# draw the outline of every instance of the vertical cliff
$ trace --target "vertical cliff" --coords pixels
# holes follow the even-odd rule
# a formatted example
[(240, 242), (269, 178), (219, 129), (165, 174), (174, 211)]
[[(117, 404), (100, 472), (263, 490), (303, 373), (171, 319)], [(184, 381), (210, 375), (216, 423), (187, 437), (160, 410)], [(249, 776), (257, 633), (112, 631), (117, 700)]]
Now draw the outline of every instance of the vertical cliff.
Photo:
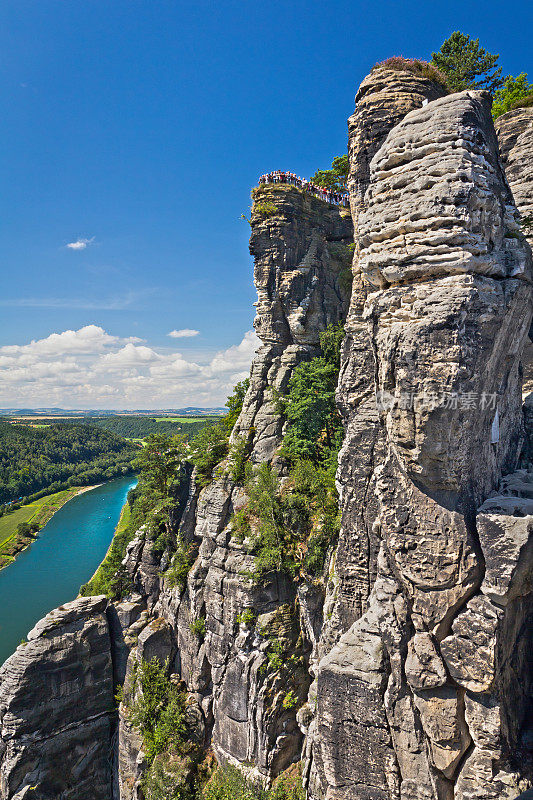
[(359, 218), (364, 208), (364, 197), (370, 181), (370, 162), (390, 131), (408, 112), (444, 94), (443, 87), (432, 80), (406, 72), (377, 67), (363, 80), (355, 97), (356, 109), (348, 121), (350, 168), (348, 183), (354, 228), (353, 288), (347, 320), (338, 390), (339, 409), (345, 423), (345, 436), (339, 459), (339, 483), (341, 495), (342, 523), (339, 546), (336, 553), (327, 601), (328, 625), (321, 638), (326, 648), (363, 613), (374, 578), (378, 546), (372, 530), (372, 510), (374, 503), (368, 484), (374, 466), (382, 459), (383, 443), (377, 412), (374, 378), (374, 356), (367, 326), (362, 317), (367, 290), (362, 278), (359, 253)]
[[(499, 161), (488, 96), (469, 92), (438, 99), (406, 115), (390, 132), (371, 162), (369, 183), (357, 219), (358, 263), (366, 296), (362, 315), (372, 355), (382, 449), (368, 471), (368, 493), (372, 500), (358, 511), (374, 537), (375, 567), (367, 558), (370, 592), (365, 611), (319, 663), (311, 754), (311, 796), (339, 800), (354, 798), (400, 798), (407, 800), (513, 796), (517, 789), (515, 767), (505, 759), (517, 750), (521, 720), (509, 713), (514, 701), (511, 676), (518, 663), (528, 687), (531, 673), (525, 630), (529, 617), (530, 590), (518, 576), (528, 568), (523, 523), (514, 524), (504, 503), (496, 513), (507, 516), (484, 537), (479, 529), (486, 519), (476, 510), (505, 474), (515, 469), (523, 443), (520, 358), (531, 315), (530, 283), (531, 253), (515, 221), (515, 208)], [(508, 570), (510, 584), (497, 600), (487, 587), (487, 571), (509, 546), (513, 552)], [(340, 464), (340, 482), (353, 486), (350, 461), (358, 462), (347, 442)], [(517, 607), (504, 610), (510, 592), (517, 595)], [(525, 484), (508, 479), (519, 493)], [(517, 652), (515, 666), (508, 661), (510, 652)]]

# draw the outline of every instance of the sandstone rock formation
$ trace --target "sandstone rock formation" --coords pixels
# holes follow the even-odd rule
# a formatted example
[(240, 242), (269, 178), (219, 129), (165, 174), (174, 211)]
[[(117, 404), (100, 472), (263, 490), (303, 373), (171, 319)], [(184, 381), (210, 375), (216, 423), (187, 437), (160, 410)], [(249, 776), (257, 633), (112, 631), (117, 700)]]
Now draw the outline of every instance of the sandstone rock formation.
[(21, 800), (29, 797), (41, 800), (109, 800), (112, 781), (112, 742), (116, 729), (112, 644), (105, 597), (79, 599), (53, 611), (39, 622), (0, 670), (0, 797), (6, 800)]
[(255, 261), (254, 280), (258, 295), (256, 318), (254, 324), (257, 334), (263, 343), (252, 365), (249, 390), (232, 437), (251, 436), (251, 460), (256, 463), (271, 460), (281, 441), (283, 421), (275, 407), (273, 391), (281, 392), (285, 390), (293, 368), (299, 363), (316, 355), (319, 343), (318, 335), (330, 324), (344, 321), (348, 307), (351, 283), (349, 269), (354, 230), (348, 209), (330, 205), (293, 187), (280, 184), (262, 186), (254, 190), (254, 203), (252, 207), (250, 249)]
[[(171, 668), (182, 677), (210, 735), (211, 745), (219, 758), (253, 763), (258, 775), (274, 775), (299, 757), (302, 738), (293, 710), (282, 707), (286, 689), (280, 676), (263, 674), (268, 642), (236, 617), (248, 608), (254, 608), (258, 628), (265, 627), (293, 652), (297, 648), (300, 631), (297, 607), (307, 608), (311, 631), (321, 615), (321, 601), (314, 590), (302, 588), (300, 606), (295, 585), (286, 577), (276, 575), (268, 585), (255, 589), (242, 575), (253, 567), (253, 560), (232, 537), (231, 515), (245, 501), (243, 489), (233, 485), (227, 476), (214, 481), (201, 491), (193, 486), (179, 527), (183, 539), (197, 543), (198, 557), (189, 575), (185, 591), (162, 582), (143, 531), (129, 547), (126, 562), (137, 591), (147, 599), (149, 611), (167, 621), (173, 637), (166, 654), (171, 660)], [(251, 251), (255, 259), (255, 281), (258, 292), (256, 329), (263, 343), (251, 368), (250, 386), (231, 439), (245, 437), (252, 462), (271, 460), (281, 442), (283, 422), (275, 406), (275, 392), (285, 390), (294, 366), (318, 353), (319, 334), (329, 324), (344, 320), (349, 301), (352, 223), (348, 210), (329, 205), (292, 187), (280, 185), (257, 189), (252, 214)], [(121, 709), (119, 744), (119, 779), (121, 800), (137, 798), (144, 765), (141, 744)], [(127, 662), (126, 686), (136, 662), (144, 656), (142, 633)], [(205, 617), (206, 633), (204, 642), (190, 630), (192, 622)], [(304, 671), (298, 678), (302, 700), (306, 696), (309, 680)]]
[[(495, 127), (499, 142), (500, 150), (500, 156), (514, 199), (517, 208), (523, 218), (531, 218), (533, 214), (533, 176), (531, 170), (531, 158), (533, 151), (533, 107), (515, 109), (504, 114), (496, 120)], [(530, 243), (533, 244), (533, 233), (532, 224), (527, 224), (524, 232)]]
[[(253, 763), (258, 775), (275, 775), (299, 756), (302, 736), (295, 719), (295, 711), (283, 708), (284, 688), (281, 676), (263, 674), (268, 644), (255, 629), (237, 621), (237, 616), (247, 609), (253, 608), (259, 628), (265, 626), (291, 650), (298, 648), (299, 628), (298, 607), (308, 608), (312, 617), (315, 600), (314, 589), (297, 602), (297, 588), (287, 576), (275, 575), (268, 585), (254, 589), (242, 575), (253, 568), (253, 558), (232, 538), (231, 515), (245, 500), (243, 489), (234, 486), (226, 476), (207, 486), (197, 497), (191, 517), (186, 512), (181, 526), (187, 529), (186, 536), (199, 542), (199, 556), (189, 575), (186, 593), (165, 587), (156, 610), (170, 622), (176, 638), (180, 672), (197, 701), (212, 732), (211, 744), (219, 758)], [(345, 317), (349, 299), (352, 223), (348, 210), (329, 205), (290, 186), (265, 186), (255, 192), (250, 249), (255, 259), (255, 281), (258, 292), (256, 330), (263, 343), (252, 365), (250, 386), (231, 439), (247, 438), (250, 460), (257, 463), (272, 459), (281, 442), (283, 421), (275, 406), (275, 392), (284, 391), (295, 365), (317, 354), (321, 330)], [(201, 615), (206, 619), (206, 635), (203, 643), (191, 633), (190, 624)], [(302, 699), (306, 695), (309, 679), (305, 673), (298, 677)]]
[[(522, 219), (521, 228), (529, 242), (533, 247), (533, 177), (531, 166), (533, 155), (533, 108), (518, 108), (504, 114), (496, 120), (495, 127), (500, 147), (500, 158), (518, 210)], [(524, 395), (533, 391), (533, 342), (529, 341), (524, 352)]]
[[(373, 503), (360, 512), (380, 544), (376, 578), (366, 611), (319, 664), (311, 768), (311, 796), (339, 800), (356, 797), (414, 799), (512, 797), (518, 780), (505, 756), (517, 752), (521, 720), (509, 713), (515, 701), (508, 655), (498, 662), (499, 646), (507, 653), (518, 651), (519, 668), (528, 672), (524, 627), (529, 617), (529, 586), (516, 578), (529, 568), (520, 564), (519, 553), (526, 559), (528, 534), (499, 525), (501, 544), (481, 535), (475, 512), (502, 476), (516, 467), (524, 436), (521, 408), (520, 356), (530, 323), (531, 254), (522, 237), (509, 236), (517, 230), (514, 205), (500, 165), (488, 97), (468, 92), (439, 99), (409, 113), (393, 128), (371, 162), (369, 183), (358, 218), (359, 264), (368, 293), (363, 314), (375, 362), (375, 382), (384, 441), (380, 460), (367, 480)], [(510, 559), (505, 572), (520, 600), (508, 620), (484, 593), (484, 576), (493, 550)]]

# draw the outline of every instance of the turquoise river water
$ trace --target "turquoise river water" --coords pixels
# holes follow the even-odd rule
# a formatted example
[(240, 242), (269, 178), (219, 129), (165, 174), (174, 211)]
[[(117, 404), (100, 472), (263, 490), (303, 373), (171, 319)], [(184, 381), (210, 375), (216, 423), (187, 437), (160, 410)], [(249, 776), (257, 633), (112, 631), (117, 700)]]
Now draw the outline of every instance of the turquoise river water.
[(15, 562), (0, 572), (0, 664), (12, 653), (38, 620), (54, 608), (76, 598), (81, 585), (89, 580), (105, 555), (110, 543), (128, 492), (137, 482), (135, 475), (110, 481), (106, 484), (77, 496), (63, 506), (42, 529), (37, 540), (17, 557)]

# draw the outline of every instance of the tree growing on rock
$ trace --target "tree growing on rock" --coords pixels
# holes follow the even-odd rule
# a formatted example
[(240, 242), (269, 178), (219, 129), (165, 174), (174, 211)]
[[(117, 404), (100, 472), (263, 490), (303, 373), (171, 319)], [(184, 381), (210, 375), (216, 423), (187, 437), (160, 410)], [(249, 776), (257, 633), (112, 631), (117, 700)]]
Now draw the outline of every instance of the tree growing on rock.
[(517, 77), (509, 76), (505, 79), (503, 86), (496, 91), (493, 98), (492, 113), (493, 118), (496, 119), (503, 114), (510, 110), (526, 105), (533, 105), (533, 84), (529, 83), (527, 73), (522, 72)]
[(349, 165), (348, 154), (333, 158), (331, 169), (325, 170), (317, 170), (315, 174), (311, 177), (311, 181), (317, 185), (331, 190), (345, 192), (347, 189), (347, 180), (349, 172)]
[(432, 53), (432, 62), (440, 71), (446, 75), (450, 92), (457, 92), (469, 89), (486, 89), (491, 92), (495, 92), (503, 85), (502, 68), (498, 66), (499, 55), (488, 53), (479, 43), (479, 39), (473, 39), (468, 35), (456, 30), (442, 45), (440, 51)]

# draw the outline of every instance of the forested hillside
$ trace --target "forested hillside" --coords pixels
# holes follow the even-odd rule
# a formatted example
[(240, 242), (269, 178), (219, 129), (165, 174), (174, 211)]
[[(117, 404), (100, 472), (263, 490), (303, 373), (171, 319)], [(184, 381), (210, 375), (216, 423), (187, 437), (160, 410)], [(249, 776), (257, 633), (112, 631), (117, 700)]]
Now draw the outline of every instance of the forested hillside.
[(139, 449), (112, 432), (87, 425), (82, 426), (60, 423), (41, 428), (37, 428), (0, 422), (0, 504), (22, 497), (26, 498), (41, 491), (55, 492), (73, 485), (87, 485), (132, 472), (132, 461)]
[(180, 432), (191, 438), (205, 425), (215, 422), (219, 417), (207, 417), (200, 419), (174, 421), (172, 418), (165, 419), (143, 416), (110, 416), (108, 417), (84, 417), (80, 419), (73, 419), (71, 424), (92, 425), (111, 431), (119, 436), (127, 438), (144, 438), (151, 434), (165, 434), (172, 435)]

